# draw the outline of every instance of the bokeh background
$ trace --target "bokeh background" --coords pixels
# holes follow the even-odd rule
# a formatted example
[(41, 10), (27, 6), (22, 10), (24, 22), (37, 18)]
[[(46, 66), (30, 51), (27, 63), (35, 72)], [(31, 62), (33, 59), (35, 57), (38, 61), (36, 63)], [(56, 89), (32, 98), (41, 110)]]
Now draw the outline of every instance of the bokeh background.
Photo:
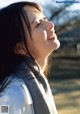
[[(53, 52), (50, 58), (49, 65), (49, 81), (54, 98), (57, 109), (59, 114), (80, 114), (80, 0), (26, 0), (27, 1), (33, 1), (38, 2), (42, 5), (44, 13), (47, 17), (48, 19), (54, 23), (55, 27), (56, 33), (60, 41), (61, 45), (59, 49)], [(12, 2), (25, 1), (25, 0), (0, 0), (0, 8), (12, 3)]]
[[(59, 114), (80, 114), (80, 0), (45, 0), (41, 1), (39, 0), (44, 10), (44, 12), (48, 19), (52, 21), (54, 23), (57, 36), (60, 41), (61, 45), (59, 49), (53, 52), (50, 58), (49, 66), (49, 80), (52, 91), (57, 108)], [(64, 3), (61, 3), (62, 2)]]

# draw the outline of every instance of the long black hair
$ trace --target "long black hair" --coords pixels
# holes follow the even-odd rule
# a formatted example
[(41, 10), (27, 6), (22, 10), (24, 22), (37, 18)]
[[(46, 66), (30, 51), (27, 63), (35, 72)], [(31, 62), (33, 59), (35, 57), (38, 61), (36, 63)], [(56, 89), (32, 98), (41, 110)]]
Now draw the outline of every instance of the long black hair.
[(17, 2), (19, 3), (15, 3), (8, 6), (0, 10), (0, 91), (2, 91), (6, 85), (5, 84), (5, 83), (9, 76), (9, 74), (13, 72), (16, 66), (21, 63), (24, 57), (19, 55), (14, 52), (15, 47), (18, 42), (24, 42), (25, 44), (26, 49), (30, 56), (31, 57), (33, 58), (30, 53), (27, 47), (25, 35), (22, 19), (21, 19), (22, 17), (26, 24), (26, 26), (31, 37), (31, 29), (30, 24), (28, 19), (27, 14), (24, 10), (23, 7), (25, 6), (29, 6), (34, 7), (40, 11), (41, 11), (41, 7), (38, 4), (30, 2)]

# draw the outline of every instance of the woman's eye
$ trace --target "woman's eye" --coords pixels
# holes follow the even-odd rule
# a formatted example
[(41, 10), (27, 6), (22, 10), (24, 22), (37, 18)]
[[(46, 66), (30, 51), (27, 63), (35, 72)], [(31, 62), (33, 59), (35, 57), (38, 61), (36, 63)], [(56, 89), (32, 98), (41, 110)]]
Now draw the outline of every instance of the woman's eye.
[(39, 23), (34, 27), (38, 27), (41, 23)]

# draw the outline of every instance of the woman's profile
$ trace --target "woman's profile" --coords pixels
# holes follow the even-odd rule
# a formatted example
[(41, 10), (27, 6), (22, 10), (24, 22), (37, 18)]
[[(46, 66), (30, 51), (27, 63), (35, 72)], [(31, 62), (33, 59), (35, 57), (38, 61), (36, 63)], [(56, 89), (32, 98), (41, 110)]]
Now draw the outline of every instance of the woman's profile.
[(37, 4), (38, 3), (23, 1), (25, 2), (21, 2), (13, 3), (5, 7), (0, 10), (0, 114), (51, 114), (57, 114), (57, 112), (53, 98), (49, 84), (47, 79), (44, 73), (47, 63), (49, 55), (60, 46), (60, 44), (55, 32), (53, 23), (47, 20), (47, 19), (43, 13), (41, 6)]

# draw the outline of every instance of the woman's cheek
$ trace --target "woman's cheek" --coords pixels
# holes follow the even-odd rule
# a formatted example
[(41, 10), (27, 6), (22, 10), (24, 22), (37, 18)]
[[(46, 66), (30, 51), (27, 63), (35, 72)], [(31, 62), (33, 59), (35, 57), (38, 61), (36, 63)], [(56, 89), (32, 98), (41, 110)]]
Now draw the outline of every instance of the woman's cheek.
[(37, 37), (39, 41), (39, 37), (41, 39), (42, 38), (46, 35), (45, 34), (42, 30), (38, 29), (35, 29), (32, 33), (32, 37), (36, 39)]
[(47, 35), (46, 31), (41, 29), (42, 30), (37, 31), (38, 38), (39, 36), (42, 41), (48, 40), (47, 39)]

